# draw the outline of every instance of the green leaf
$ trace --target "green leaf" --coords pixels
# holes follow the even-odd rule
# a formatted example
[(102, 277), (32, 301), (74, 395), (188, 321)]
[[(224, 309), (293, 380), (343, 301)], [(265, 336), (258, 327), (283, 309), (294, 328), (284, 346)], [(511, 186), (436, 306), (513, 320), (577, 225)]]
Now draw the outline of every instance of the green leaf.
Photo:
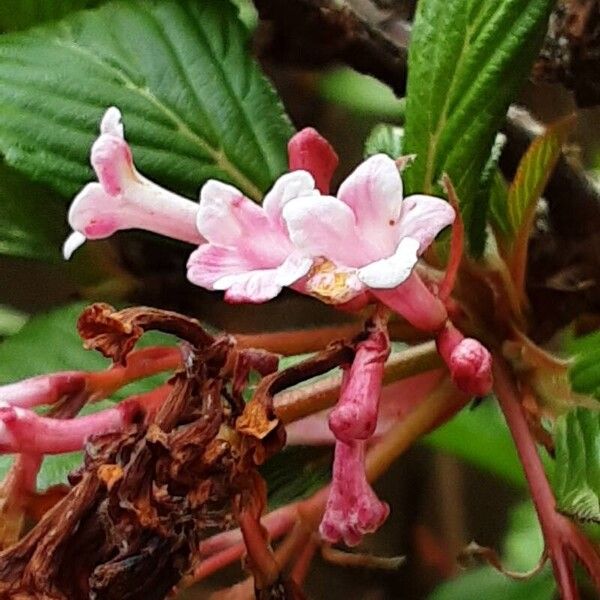
[(404, 131), (402, 127), (382, 123), (376, 126), (369, 135), (365, 143), (365, 158), (375, 154), (382, 153), (386, 154), (395, 160), (402, 155), (403, 147)]
[(92, 7), (100, 4), (102, 0), (3, 0), (0, 4), (0, 31), (22, 30), (37, 24), (60, 19), (70, 13), (80, 9)]
[(67, 232), (64, 206), (56, 194), (42, 186), (30, 182), (20, 174), (0, 162), (0, 254), (51, 261), (57, 261), (61, 259), (60, 249)]
[(545, 33), (548, 16), (554, 4), (553, 0), (421, 0), (418, 4), (409, 48), (407, 92), (405, 153), (418, 155), (407, 175), (408, 192), (432, 193), (443, 172), (447, 172), (455, 186), (461, 205), (472, 252), (477, 255), (482, 253), (488, 200), (478, 194), (482, 175), (497, 132), (506, 114), (509, 105), (526, 79)]
[[(455, 579), (440, 585), (427, 600), (550, 600), (554, 597), (556, 588), (550, 565), (546, 565), (542, 571), (526, 581), (511, 580), (490, 566), (470, 570)], [(531, 502), (525, 502), (513, 508), (509, 515), (508, 532), (504, 541), (503, 563), (508, 569), (524, 572), (532, 569), (543, 550), (543, 539), (537, 518)]]
[(269, 511), (289, 503), (308, 497), (329, 482), (331, 475), (331, 453), (329, 449), (305, 447), (287, 447), (264, 464), (260, 470), (268, 485), (268, 497)]
[(557, 419), (555, 432), (556, 466), (553, 483), (558, 510), (580, 520), (600, 523), (600, 412), (582, 408), (578, 408)]
[(486, 566), (471, 570), (441, 585), (429, 596), (427, 600), (552, 600), (555, 596), (555, 583), (549, 568), (544, 569), (544, 571), (530, 580), (524, 581), (515, 581), (508, 578), (491, 567)]
[(361, 74), (349, 68), (340, 68), (327, 73), (320, 79), (319, 89), (323, 98), (330, 102), (340, 105), (358, 114), (389, 118), (402, 121), (404, 116), (404, 102), (397, 97), (391, 89), (385, 84), (372, 77)]
[(15, 334), (24, 326), (28, 318), (26, 314), (12, 307), (0, 304), (0, 338)]
[(508, 239), (511, 233), (511, 227), (509, 219), (507, 207), (508, 189), (508, 185), (502, 174), (497, 169), (493, 175), (490, 184), (490, 221), (493, 228), (498, 237), (502, 239)]
[(600, 399), (600, 331), (595, 332), (575, 339), (570, 342), (567, 349), (572, 356), (572, 361), (569, 367), (569, 377), (572, 389), (578, 393), (592, 395)]
[(88, 161), (90, 147), (97, 134), (99, 121), (106, 108), (113, 105), (120, 107), (137, 166), (145, 175), (193, 198), (207, 177), (231, 182), (256, 201), (286, 166), (286, 144), (292, 130), (277, 96), (248, 53), (248, 33), (237, 17), (237, 9), (226, 0), (153, 0), (108, 3), (99, 9), (75, 13), (59, 23), (43, 26), (34, 31), (6, 35), (0, 38), (0, 148), (8, 163), (70, 196), (93, 177)]
[[(110, 361), (97, 352), (85, 350), (76, 329), (76, 322), (86, 303), (75, 303), (31, 318), (18, 333), (0, 343), (0, 384), (9, 383), (37, 375), (66, 370), (95, 371), (105, 369), (110, 365)], [(130, 384), (114, 394), (113, 400), (120, 400), (129, 395), (146, 391), (163, 382), (167, 375), (161, 374)], [(174, 338), (165, 334), (151, 332), (142, 338), (138, 347), (160, 344), (172, 344)]]
[(558, 159), (562, 148), (573, 125), (574, 117), (569, 116), (547, 127), (544, 133), (535, 139), (521, 159), (517, 171), (508, 191), (507, 204), (509, 221), (514, 235), (517, 239), (517, 245), (520, 237), (528, 239), (537, 203), (543, 192)]
[(518, 487), (525, 487), (524, 475), (509, 432), (498, 408), (495, 402), (487, 401), (473, 409), (464, 409), (444, 425), (427, 435), (423, 441), (428, 445), (458, 457), (485, 471), (493, 474)]

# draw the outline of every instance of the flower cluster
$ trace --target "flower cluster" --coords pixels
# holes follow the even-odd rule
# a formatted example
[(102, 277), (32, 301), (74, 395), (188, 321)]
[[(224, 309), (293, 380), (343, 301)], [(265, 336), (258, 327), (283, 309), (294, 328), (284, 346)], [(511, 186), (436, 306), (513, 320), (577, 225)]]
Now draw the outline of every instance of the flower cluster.
[(199, 204), (173, 194), (141, 176), (134, 167), (131, 151), (124, 138), (120, 112), (114, 107), (107, 111), (101, 123), (101, 134), (92, 147), (91, 160), (99, 182), (89, 184), (76, 196), (69, 213), (69, 222), (74, 231), (64, 246), (66, 258), (87, 239), (106, 238), (119, 229), (140, 228), (198, 245), (189, 258), (186, 275), (191, 282), (207, 289), (224, 291), (227, 302), (267, 302), (287, 287), (343, 309), (360, 309), (374, 303), (377, 311), (357, 345), (353, 364), (345, 366), (339, 403), (329, 416), (329, 427), (337, 439), (331, 491), (320, 533), (328, 541), (344, 540), (349, 545), (358, 543), (363, 534), (376, 530), (388, 514), (388, 507), (377, 498), (366, 479), (364, 469), (365, 446), (376, 429), (384, 366), (390, 351), (386, 320), (393, 311), (417, 328), (431, 333), (457, 387), (466, 394), (485, 395), (491, 388), (491, 361), (489, 352), (476, 340), (466, 337), (450, 322), (444, 301), (435, 293), (435, 286), (423, 280), (415, 268), (422, 255), (442, 230), (453, 223), (457, 214), (447, 201), (421, 193), (404, 198), (402, 181), (397, 163), (382, 153), (366, 159), (341, 184), (335, 196), (328, 189), (339, 159), (330, 144), (311, 127), (298, 132), (288, 143), (289, 171), (277, 179), (259, 206), (233, 186), (211, 179), (201, 188)]

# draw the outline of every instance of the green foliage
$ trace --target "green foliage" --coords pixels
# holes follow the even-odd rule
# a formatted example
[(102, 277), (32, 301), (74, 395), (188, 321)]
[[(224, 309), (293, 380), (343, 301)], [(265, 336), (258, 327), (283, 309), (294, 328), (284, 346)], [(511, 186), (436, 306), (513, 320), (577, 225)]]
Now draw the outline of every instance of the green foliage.
[(64, 206), (55, 193), (42, 186), (31, 183), (19, 173), (0, 163), (0, 254), (43, 260), (56, 261), (61, 259), (60, 249), (67, 232)]
[(557, 421), (555, 431), (556, 465), (553, 483), (558, 509), (567, 514), (580, 520), (600, 523), (600, 412), (582, 408), (578, 408), (560, 417)]
[(471, 464), (502, 479), (515, 486), (524, 487), (525, 483), (524, 475), (509, 432), (495, 402), (487, 401), (473, 409), (464, 409), (443, 426), (433, 431), (424, 438), (425, 443), (441, 451), (454, 455)]
[[(555, 585), (550, 566), (546, 565), (540, 573), (525, 581), (516, 581), (508, 578), (490, 566), (481, 567), (470, 570), (456, 578), (441, 585), (429, 596), (428, 600), (551, 600), (555, 594)], [(530, 570), (543, 550), (543, 540), (537, 519), (532, 504), (528, 502), (517, 506), (510, 512), (508, 532), (504, 542), (503, 562), (508, 569), (524, 572)]]
[[(110, 361), (97, 352), (85, 350), (76, 329), (77, 318), (87, 303), (75, 303), (31, 318), (18, 333), (0, 343), (0, 384), (8, 383), (41, 374), (67, 370), (97, 371), (110, 366)], [(120, 400), (129, 395), (146, 391), (164, 381), (165, 375), (157, 375), (129, 385), (116, 393), (112, 400)], [(140, 347), (159, 344), (173, 344), (173, 338), (164, 334), (152, 332), (143, 337), (139, 344)]]
[(33, 31), (5, 35), (0, 40), (0, 148), (7, 162), (36, 179), (50, 183), (69, 196), (93, 177), (88, 162), (90, 146), (97, 133), (99, 121), (106, 108), (114, 104), (121, 109), (136, 163), (144, 174), (193, 198), (203, 181), (211, 177), (229, 181), (257, 200), (286, 166), (285, 149), (291, 129), (278, 98), (248, 53), (247, 31), (237, 18), (237, 8), (225, 0), (152, 0), (109, 3), (96, 10), (76, 12), (59, 23), (46, 25)]
[(320, 81), (319, 88), (322, 96), (328, 101), (344, 107), (358, 114), (395, 119), (402, 121), (404, 116), (404, 102), (396, 97), (393, 91), (388, 86), (374, 78), (357, 72), (348, 68), (340, 68), (325, 74)]
[(490, 182), (490, 221), (499, 240), (509, 239), (511, 235), (511, 227), (509, 219), (507, 206), (508, 190), (508, 185), (502, 174), (497, 169), (493, 175)]
[(77, 10), (99, 5), (104, 0), (3, 0), (0, 4), (0, 31), (22, 30), (37, 24), (60, 19), (68, 14)]
[(408, 192), (432, 193), (443, 172), (447, 172), (455, 186), (461, 205), (472, 252), (477, 255), (482, 252), (485, 238), (484, 231), (489, 200), (480, 193), (482, 175), (496, 135), (510, 103), (525, 80), (545, 33), (548, 15), (554, 4), (553, 0), (443, 0), (421, 0), (418, 4), (409, 48), (406, 117), (405, 153), (417, 154), (416, 161), (407, 173)]
[(569, 369), (569, 377), (573, 390), (578, 393), (587, 394), (600, 398), (600, 330), (593, 333), (573, 340), (569, 344), (568, 350), (573, 356)]
[(371, 132), (365, 142), (365, 158), (375, 154), (382, 153), (386, 154), (395, 160), (402, 155), (403, 148), (404, 132), (402, 127), (382, 123), (376, 126)]
[(8, 306), (0, 304), (0, 338), (17, 333), (27, 321), (27, 315), (24, 313), (18, 310)]
[(518, 236), (524, 227), (528, 238), (532, 215), (535, 210), (536, 204), (542, 193), (558, 159), (561, 149), (573, 124), (573, 117), (568, 117), (557, 122), (546, 129), (544, 133), (535, 139), (521, 159), (517, 171), (508, 191), (507, 204), (509, 221), (514, 234)]
[(308, 497), (329, 482), (331, 475), (331, 453), (328, 449), (304, 447), (287, 447), (281, 452), (274, 456), (261, 467), (261, 473), (267, 482), (269, 511), (289, 503)]

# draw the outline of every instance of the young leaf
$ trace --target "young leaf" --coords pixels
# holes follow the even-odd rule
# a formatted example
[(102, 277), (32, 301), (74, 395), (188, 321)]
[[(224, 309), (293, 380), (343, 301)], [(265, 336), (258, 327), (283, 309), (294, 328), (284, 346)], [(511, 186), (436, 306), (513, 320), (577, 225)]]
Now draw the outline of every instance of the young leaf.
[(527, 256), (528, 242), (533, 224), (537, 203), (560, 155), (560, 151), (573, 125), (574, 117), (572, 115), (558, 121), (547, 128), (544, 133), (534, 140), (520, 161), (517, 171), (508, 191), (507, 202), (508, 217), (514, 238), (511, 265), (511, 270), (518, 289), (523, 289)]
[(93, 177), (89, 164), (89, 151), (105, 108), (115, 104), (121, 109), (136, 163), (144, 174), (192, 198), (205, 179), (213, 177), (233, 183), (256, 201), (286, 166), (286, 144), (292, 130), (278, 98), (249, 55), (247, 31), (237, 18), (237, 9), (227, 0), (141, 0), (111, 3), (94, 10), (77, 12), (59, 23), (46, 25), (34, 31), (10, 34), (0, 38), (0, 148), (8, 163), (38, 179), (50, 183), (69, 196)]
[(493, 174), (490, 184), (490, 213), (489, 218), (495, 233), (500, 240), (504, 240), (509, 239), (512, 230), (509, 219), (507, 206), (508, 190), (508, 184), (498, 169)]
[(418, 155), (407, 175), (408, 192), (431, 193), (443, 172), (447, 172), (455, 186), (459, 197), (472, 252), (478, 254), (482, 252), (488, 199), (478, 195), (482, 174), (496, 135), (509, 106), (526, 77), (545, 34), (548, 16), (554, 4), (552, 0), (426, 0), (421, 0), (417, 6), (408, 58), (405, 153)]
[(562, 416), (557, 420), (555, 432), (556, 462), (553, 484), (558, 510), (580, 520), (600, 523), (600, 412), (582, 408), (578, 408)]
[(3, 0), (0, 4), (0, 31), (22, 30), (37, 24), (60, 19), (66, 15), (77, 10), (92, 7), (100, 4), (103, 0)]
[(404, 131), (402, 127), (382, 123), (376, 126), (371, 132), (365, 142), (365, 158), (375, 154), (382, 153), (386, 154), (395, 160), (402, 155), (403, 142), (404, 136)]
[(51, 261), (57, 261), (61, 259), (60, 249), (67, 232), (66, 218), (63, 204), (54, 192), (47, 189), (43, 186), (33, 184), (19, 173), (0, 163), (0, 254)]

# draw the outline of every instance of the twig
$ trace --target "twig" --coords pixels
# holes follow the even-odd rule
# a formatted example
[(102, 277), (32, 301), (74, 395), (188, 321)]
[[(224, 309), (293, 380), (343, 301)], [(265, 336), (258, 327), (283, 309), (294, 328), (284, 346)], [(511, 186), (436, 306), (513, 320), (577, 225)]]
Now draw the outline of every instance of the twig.
[(573, 567), (569, 551), (573, 552), (586, 568), (600, 591), (600, 557), (591, 544), (567, 518), (556, 511), (555, 499), (545, 474), (534, 440), (531, 436), (523, 409), (519, 401), (518, 393), (509, 367), (501, 356), (495, 354), (494, 363), (495, 392), (509, 427), (522, 464), (543, 534), (547, 551), (551, 560), (556, 578), (563, 600), (575, 600), (579, 597), (575, 581)]

